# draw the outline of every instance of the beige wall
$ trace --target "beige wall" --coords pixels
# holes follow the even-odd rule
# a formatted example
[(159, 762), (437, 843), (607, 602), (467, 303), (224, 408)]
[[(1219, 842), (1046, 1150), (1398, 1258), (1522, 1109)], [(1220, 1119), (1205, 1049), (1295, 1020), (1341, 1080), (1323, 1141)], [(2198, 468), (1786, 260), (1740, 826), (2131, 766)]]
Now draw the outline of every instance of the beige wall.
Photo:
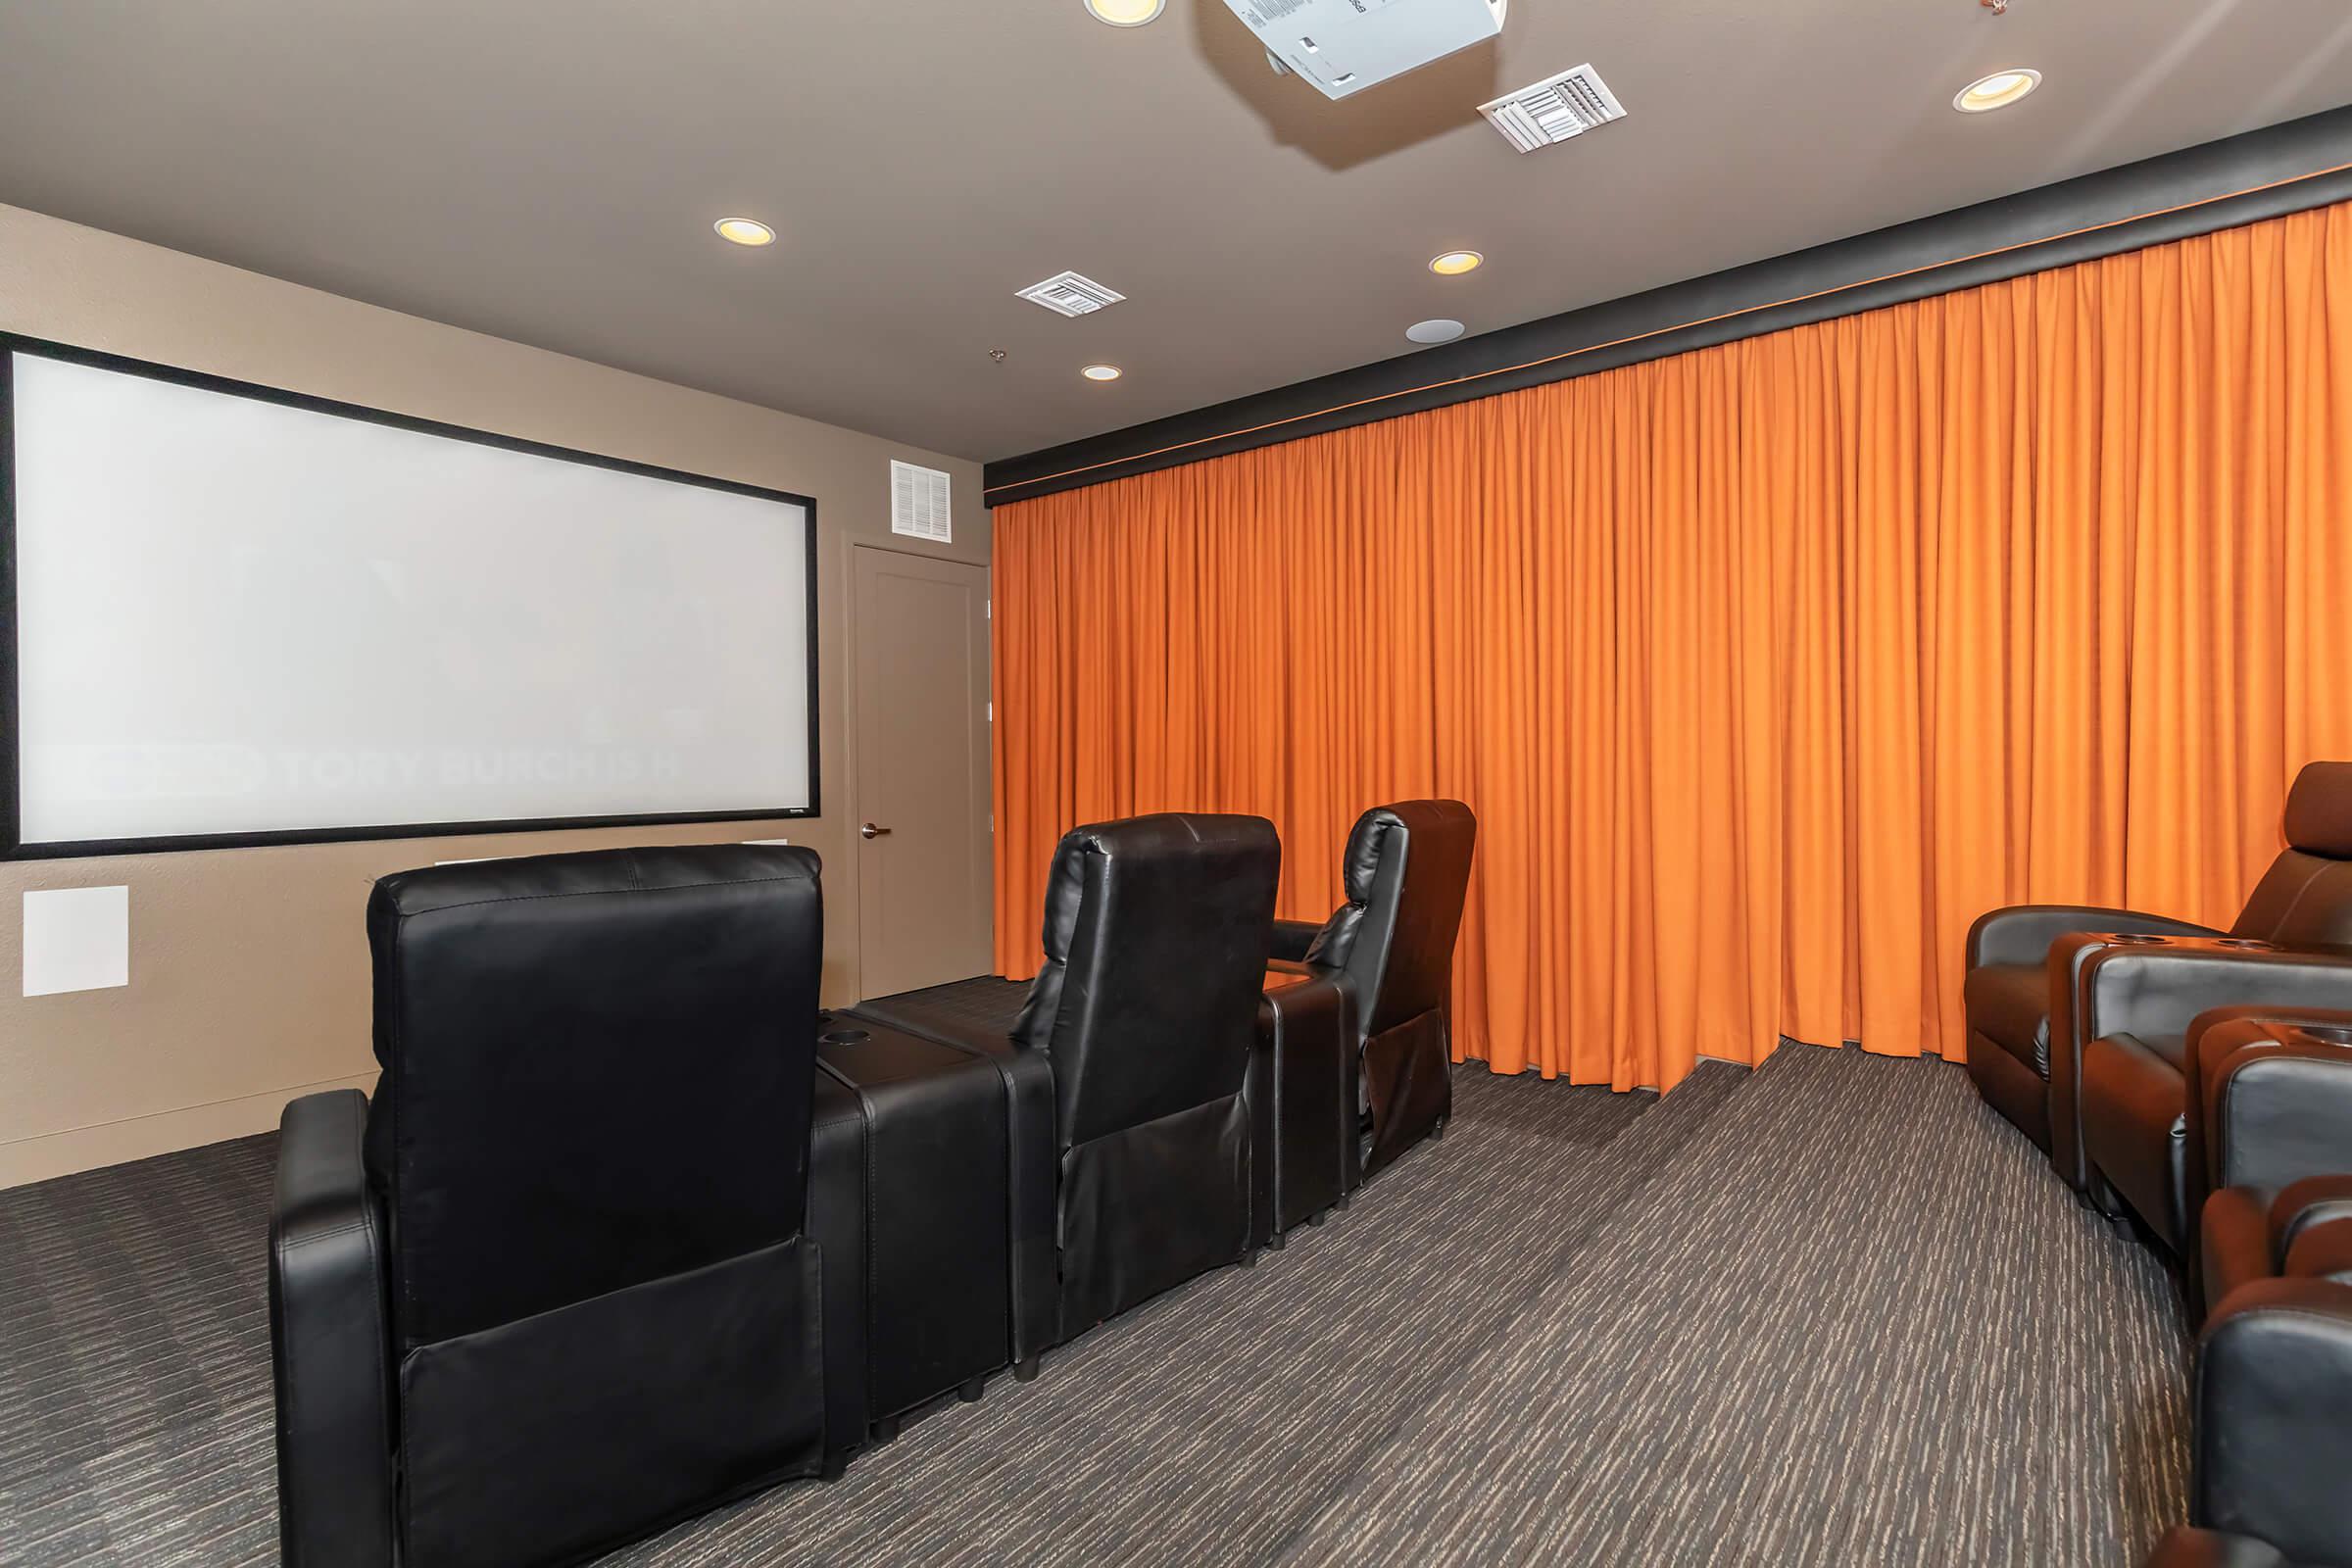
[[(817, 849), (828, 864), (824, 991), (829, 1002), (858, 996), (856, 894), (844, 631), (849, 545), (862, 541), (985, 564), (990, 541), (979, 466), (373, 307), (0, 205), (0, 328), (458, 424), (813, 496), (818, 520), (822, 816), (816, 819), (376, 842), (0, 864), (0, 1187), (273, 1127), (284, 1100), (310, 1088), (371, 1081), (364, 902), (373, 877), (437, 859), (617, 846), (783, 836)], [(22, 892), (115, 883), (130, 887), (131, 976), (128, 988), (27, 998), (20, 996)], [(932, 548), (888, 534), (888, 460), (897, 455), (954, 474), (956, 544)]]

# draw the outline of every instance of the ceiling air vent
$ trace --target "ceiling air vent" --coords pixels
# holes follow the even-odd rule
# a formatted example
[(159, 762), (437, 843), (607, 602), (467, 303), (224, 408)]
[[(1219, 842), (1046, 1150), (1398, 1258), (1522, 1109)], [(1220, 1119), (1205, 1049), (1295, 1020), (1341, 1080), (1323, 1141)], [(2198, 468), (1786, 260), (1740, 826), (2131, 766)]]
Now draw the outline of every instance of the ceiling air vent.
[(1126, 296), (1073, 271), (1065, 271), (1017, 292), (1018, 296), (1066, 317), (1082, 316), (1121, 301)]
[(1627, 113), (1589, 63), (1536, 83), (1481, 106), (1481, 113), (1523, 154), (1570, 139), (1603, 123), (1623, 118)]
[(940, 543), (952, 543), (952, 522), (949, 473), (894, 460), (891, 464), (892, 491), (891, 532)]

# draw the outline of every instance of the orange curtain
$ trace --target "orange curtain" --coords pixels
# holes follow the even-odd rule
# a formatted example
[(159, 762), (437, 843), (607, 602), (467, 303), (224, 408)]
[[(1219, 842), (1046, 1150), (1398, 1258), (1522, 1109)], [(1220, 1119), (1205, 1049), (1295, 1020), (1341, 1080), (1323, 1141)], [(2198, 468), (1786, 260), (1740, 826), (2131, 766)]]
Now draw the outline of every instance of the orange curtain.
[(1034, 973), (1046, 867), (1070, 824), (1170, 808), (1264, 813), (1283, 834), (1285, 915), (1321, 919), (1339, 900), (1339, 850), (1357, 811), (1387, 799), (1452, 795), (1475, 808), (1482, 837), (1457, 962), (1456, 1048), (1495, 1067), (1623, 1087), (1676, 1084), (1701, 1055), (1755, 1063), (1783, 1038), (1960, 1057), (1962, 940), (1977, 913), (2013, 901), (2115, 903), (2225, 922), (2276, 849), (2283, 787), (2303, 760), (2352, 752), (2352, 212), (2343, 205), (1720, 347), (1025, 502), (995, 514), (997, 956), (1006, 975)]

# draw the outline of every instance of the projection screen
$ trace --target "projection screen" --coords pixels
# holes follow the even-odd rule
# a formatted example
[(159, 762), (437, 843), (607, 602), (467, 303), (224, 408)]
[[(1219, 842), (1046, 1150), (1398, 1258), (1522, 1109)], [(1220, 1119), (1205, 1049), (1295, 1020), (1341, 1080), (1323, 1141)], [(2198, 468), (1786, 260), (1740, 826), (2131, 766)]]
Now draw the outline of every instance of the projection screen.
[(808, 498), (620, 463), (19, 339), (0, 341), (0, 610), (5, 612), (8, 853), (22, 857), (598, 823), (806, 815), (816, 809), (812, 503)]

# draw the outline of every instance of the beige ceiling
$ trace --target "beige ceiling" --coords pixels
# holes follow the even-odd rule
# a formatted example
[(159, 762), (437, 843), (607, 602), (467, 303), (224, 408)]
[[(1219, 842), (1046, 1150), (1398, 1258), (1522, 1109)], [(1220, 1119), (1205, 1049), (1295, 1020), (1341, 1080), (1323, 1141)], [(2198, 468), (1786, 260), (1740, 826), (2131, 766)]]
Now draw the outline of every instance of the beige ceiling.
[[(1971, 0), (1514, 0), (1504, 38), (1336, 105), (1272, 73), (1222, 0), (1174, 0), (1153, 25), (1114, 30), (1059, 0), (0, 0), (0, 199), (366, 300), (961, 455), (998, 458), (1406, 352), (1405, 325), (1441, 314), (1482, 331), (2352, 102), (2352, 7), (2343, 0), (2016, 0), (2002, 17)], [(1563, 147), (1521, 158), (1476, 116), (1481, 100), (1590, 59), (1631, 116)], [(1068, 321), (1013, 298), (1014, 290), (1068, 267), (1131, 296), (1100, 316)], [(1947, 101), (1969, 79), (2014, 63), (2045, 71), (2041, 92), (2005, 113), (1962, 118)], [(762, 252), (724, 246), (710, 221), (741, 212), (774, 223), (782, 239)], [(1466, 279), (1432, 278), (1425, 260), (1457, 244), (1484, 249), (1491, 265)], [(1129, 371), (1107, 387), (1077, 377), (1096, 359)]]

